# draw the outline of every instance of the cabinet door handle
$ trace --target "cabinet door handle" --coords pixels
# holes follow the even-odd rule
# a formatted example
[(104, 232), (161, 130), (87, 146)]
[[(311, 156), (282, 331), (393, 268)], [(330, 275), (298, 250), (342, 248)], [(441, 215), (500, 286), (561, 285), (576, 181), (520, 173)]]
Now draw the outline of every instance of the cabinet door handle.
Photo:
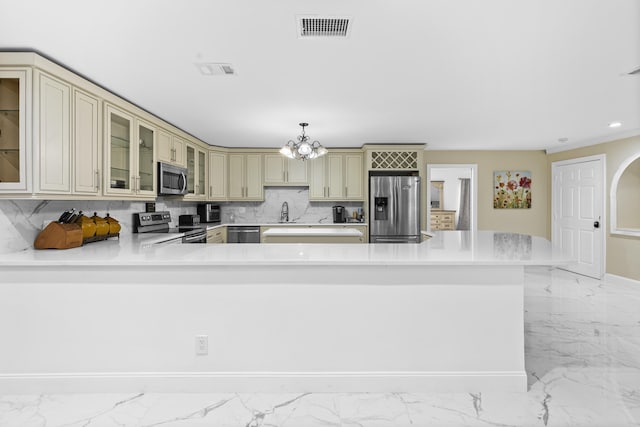
[(99, 170), (95, 170), (95, 187), (97, 191), (99, 188)]
[(137, 192), (139, 193), (141, 189), (140, 182), (140, 176), (138, 176), (137, 179)]
[(348, 195), (348, 187), (345, 187), (345, 197), (349, 196)]
[(208, 197), (212, 197), (213, 193), (212, 195), (212, 187), (210, 184), (210, 196)]

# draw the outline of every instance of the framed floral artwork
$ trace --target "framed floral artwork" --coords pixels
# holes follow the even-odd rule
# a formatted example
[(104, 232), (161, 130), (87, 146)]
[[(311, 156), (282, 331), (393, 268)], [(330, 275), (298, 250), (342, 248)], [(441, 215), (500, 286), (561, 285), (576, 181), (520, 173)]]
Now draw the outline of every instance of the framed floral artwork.
[(494, 208), (499, 209), (524, 209), (531, 208), (531, 188), (532, 180), (530, 171), (494, 171)]

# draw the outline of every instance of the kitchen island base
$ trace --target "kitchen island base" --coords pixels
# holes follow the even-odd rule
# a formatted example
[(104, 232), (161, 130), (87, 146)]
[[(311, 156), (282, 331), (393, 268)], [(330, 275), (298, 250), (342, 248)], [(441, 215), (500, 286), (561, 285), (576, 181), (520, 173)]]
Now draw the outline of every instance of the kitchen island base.
[[(205, 392), (339, 392), (526, 391), (523, 318), (524, 265), (403, 265), (397, 262), (377, 265), (269, 264), (267, 259), (262, 265), (176, 265), (70, 266), (4, 266), (0, 292), (0, 335), (4, 338), (0, 355), (0, 393), (110, 392), (115, 391)], [(195, 355), (195, 336), (208, 335), (209, 355)]]

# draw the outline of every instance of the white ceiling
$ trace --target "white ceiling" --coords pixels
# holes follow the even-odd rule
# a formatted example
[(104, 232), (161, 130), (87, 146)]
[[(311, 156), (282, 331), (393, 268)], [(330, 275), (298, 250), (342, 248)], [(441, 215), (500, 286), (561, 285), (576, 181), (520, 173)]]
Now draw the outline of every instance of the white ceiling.
[[(365, 143), (427, 143), (430, 149), (552, 149), (560, 147), (559, 138), (569, 138), (565, 146), (585, 145), (640, 134), (640, 77), (625, 74), (640, 66), (640, 0), (237, 0), (113, 0), (98, 2), (82, 0), (1, 0), (0, 49), (32, 48), (211, 144), (232, 147), (277, 147), (299, 134), (299, 121), (310, 122), (306, 133), (328, 147), (358, 147)], [(295, 17), (299, 14), (349, 15), (353, 20), (349, 39), (298, 40)], [(203, 77), (194, 63), (219, 62), (232, 63), (238, 76)], [(611, 121), (623, 122), (619, 129), (607, 128)]]

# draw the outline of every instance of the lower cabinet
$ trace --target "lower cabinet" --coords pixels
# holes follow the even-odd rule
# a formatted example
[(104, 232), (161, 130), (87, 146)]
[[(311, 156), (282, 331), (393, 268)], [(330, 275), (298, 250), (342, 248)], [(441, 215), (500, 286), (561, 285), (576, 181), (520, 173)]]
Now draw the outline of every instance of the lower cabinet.
[(222, 244), (227, 243), (227, 226), (219, 227), (207, 231), (207, 244)]

